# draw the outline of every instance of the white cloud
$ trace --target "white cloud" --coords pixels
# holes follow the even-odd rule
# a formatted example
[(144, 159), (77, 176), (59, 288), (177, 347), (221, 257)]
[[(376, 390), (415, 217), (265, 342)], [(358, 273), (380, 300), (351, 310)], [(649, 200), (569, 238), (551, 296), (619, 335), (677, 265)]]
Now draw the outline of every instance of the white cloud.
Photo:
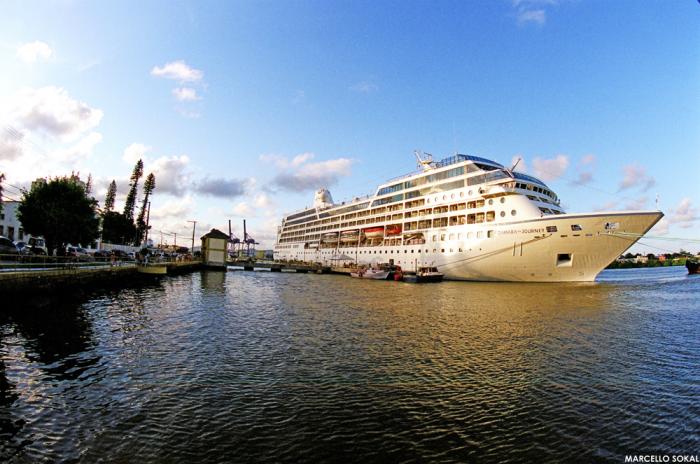
[(203, 77), (203, 71), (190, 67), (182, 60), (178, 60), (166, 64), (161, 67), (156, 66), (150, 71), (153, 76), (176, 80), (182, 82), (195, 82), (200, 81)]
[(535, 24), (541, 26), (545, 24), (547, 19), (547, 8), (550, 7), (559, 5), (559, 0), (513, 0), (512, 3), (515, 9), (516, 17), (518, 24), (523, 25), (529, 23)]
[(216, 178), (210, 178), (209, 176), (205, 176), (201, 181), (195, 183), (195, 190), (199, 193), (215, 197), (226, 198), (231, 198), (243, 195), (249, 190), (254, 183), (254, 179), (238, 179)]
[(697, 208), (693, 207), (690, 198), (685, 197), (680, 202), (677, 207), (671, 210), (671, 214), (668, 219), (670, 224), (675, 224), (682, 228), (689, 228), (694, 226), (696, 221), (700, 220), (700, 214)]
[(186, 217), (193, 211), (194, 202), (191, 196), (185, 196), (187, 197), (170, 200), (164, 203), (160, 206), (156, 208), (151, 208), (150, 217), (156, 220), (160, 220), (168, 218), (178, 218), (186, 222)]
[(665, 217), (655, 224), (649, 232), (649, 235), (664, 235), (668, 234), (669, 230), (669, 220)]
[(551, 159), (535, 158), (532, 163), (535, 176), (536, 176), (544, 181), (554, 180), (562, 176), (565, 172), (569, 164), (568, 156), (560, 154)]
[(370, 81), (361, 81), (351, 86), (350, 89), (351, 90), (358, 93), (369, 94), (378, 91), (379, 89), (378, 85)]
[(53, 86), (49, 86), (37, 89), (26, 88), (10, 99), (9, 108), (10, 119), (22, 126), (33, 131), (40, 131), (65, 141), (72, 141), (79, 138), (81, 134), (98, 126), (104, 114), (101, 110), (92, 108), (85, 103), (71, 98), (65, 89)]
[(619, 191), (623, 190), (638, 187), (640, 190), (645, 192), (655, 185), (655, 179), (651, 176), (646, 174), (646, 169), (636, 164), (623, 166), (624, 176), (619, 185)]
[(244, 201), (236, 204), (232, 211), (233, 216), (245, 218), (251, 217), (255, 216), (255, 210), (251, 207), (249, 203)]
[(6, 160), (11, 161), (21, 156), (23, 149), (23, 145), (25, 134), (21, 131), (9, 126), (6, 126), (0, 135), (0, 160)]
[(647, 205), (649, 200), (648, 197), (644, 196), (635, 200), (631, 200), (626, 203), (625, 208), (627, 210), (639, 210), (644, 209)]
[[(275, 176), (273, 180), (273, 184), (285, 190), (294, 191), (303, 191), (312, 190), (333, 185), (342, 177), (350, 175), (350, 170), (353, 160), (346, 158), (341, 158), (311, 163), (304, 162), (313, 157), (304, 154), (303, 158), (295, 157), (289, 165), (291, 168), (290, 172), (283, 172)], [(294, 164), (295, 160), (298, 160), (298, 164)]]
[(261, 194), (256, 195), (254, 202), (255, 207), (260, 209), (266, 212), (271, 211), (273, 206), (272, 202), (269, 197), (269, 196), (264, 193), (259, 193)]
[(166, 156), (161, 157), (146, 165), (144, 169), (144, 173), (153, 172), (156, 177), (156, 193), (167, 193), (177, 196), (181, 196), (189, 189), (190, 185), (189, 173), (187, 171), (189, 164), (189, 158), (184, 155), (180, 156), (174, 156), (170, 157)]
[(595, 155), (591, 154), (587, 154), (582, 157), (579, 163), (582, 166), (590, 165), (595, 163), (597, 159)]
[(196, 89), (187, 87), (182, 87), (180, 88), (174, 88), (172, 91), (173, 94), (178, 101), (194, 101), (199, 100), (202, 98), (197, 94)]
[(122, 158), (125, 162), (131, 165), (136, 164), (139, 159), (143, 160), (145, 163), (147, 160), (145, 154), (150, 151), (151, 151), (152, 147), (141, 143), (132, 143), (125, 149), (123, 153)]
[(97, 132), (92, 132), (70, 147), (56, 150), (53, 154), (57, 159), (70, 162), (74, 162), (89, 157), (92, 153), (95, 146), (102, 141), (102, 135)]
[(22, 45), (17, 49), (16, 54), (19, 59), (25, 63), (34, 63), (40, 59), (47, 60), (53, 55), (53, 51), (47, 43), (40, 41), (33, 41)]
[(265, 163), (270, 163), (279, 169), (286, 169), (299, 167), (301, 165), (314, 158), (314, 154), (309, 152), (305, 152), (295, 156), (290, 160), (285, 156), (274, 154), (264, 154), (259, 156), (259, 159)]

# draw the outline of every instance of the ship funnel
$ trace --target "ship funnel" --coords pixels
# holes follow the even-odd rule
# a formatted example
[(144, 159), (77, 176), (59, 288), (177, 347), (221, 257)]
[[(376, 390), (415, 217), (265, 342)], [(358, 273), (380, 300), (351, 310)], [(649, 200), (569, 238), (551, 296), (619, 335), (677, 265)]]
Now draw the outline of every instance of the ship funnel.
[(325, 188), (320, 188), (315, 194), (314, 203), (314, 207), (328, 207), (333, 205), (333, 200), (331, 194), (329, 190)]

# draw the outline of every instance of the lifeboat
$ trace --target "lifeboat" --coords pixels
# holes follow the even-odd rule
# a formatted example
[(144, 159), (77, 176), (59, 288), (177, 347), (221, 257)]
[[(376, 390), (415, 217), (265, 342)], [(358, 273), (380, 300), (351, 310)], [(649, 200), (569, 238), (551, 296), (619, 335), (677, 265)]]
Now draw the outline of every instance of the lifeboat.
[(384, 235), (384, 227), (380, 226), (381, 227), (374, 227), (363, 229), (363, 233), (365, 237), (370, 239), (377, 238), (382, 238)]
[(401, 234), (402, 230), (402, 225), (400, 224), (397, 224), (393, 225), (387, 225), (386, 228), (386, 235), (389, 236), (397, 235)]
[(359, 231), (357, 230), (349, 230), (347, 231), (342, 231), (340, 234), (340, 241), (344, 243), (353, 242), (354, 242), (358, 241), (359, 237)]
[(322, 235), (321, 240), (322, 243), (337, 243), (338, 241), (338, 235), (337, 231), (332, 233), (327, 233)]

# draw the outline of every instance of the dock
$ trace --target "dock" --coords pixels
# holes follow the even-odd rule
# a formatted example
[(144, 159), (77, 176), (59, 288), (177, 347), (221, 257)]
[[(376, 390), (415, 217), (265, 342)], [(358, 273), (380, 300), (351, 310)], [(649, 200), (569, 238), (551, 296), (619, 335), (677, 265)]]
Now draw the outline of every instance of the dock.
[(256, 260), (232, 260), (227, 262), (227, 269), (234, 271), (240, 270), (247, 271), (264, 270), (272, 272), (285, 272), (308, 273), (327, 274), (332, 273), (332, 267), (319, 264), (301, 263), (293, 263)]

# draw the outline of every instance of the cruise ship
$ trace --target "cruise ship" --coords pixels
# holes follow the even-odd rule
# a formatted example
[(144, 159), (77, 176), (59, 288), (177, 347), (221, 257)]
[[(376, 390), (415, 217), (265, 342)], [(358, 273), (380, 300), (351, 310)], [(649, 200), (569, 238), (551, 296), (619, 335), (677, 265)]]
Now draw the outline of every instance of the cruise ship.
[(509, 169), (494, 161), (476, 156), (458, 154), (435, 162), (431, 156), (417, 153), (419, 171), (390, 180), (379, 186), (373, 195), (338, 204), (334, 203), (330, 193), (325, 187), (316, 192), (314, 206), (284, 217), (278, 231), (274, 251), (274, 259), (321, 263), (332, 266), (395, 264), (407, 270), (425, 266), (438, 267), (446, 279), (480, 281), (570, 282), (593, 280), (610, 263), (631, 246), (664, 216), (660, 211), (621, 211), (578, 213), (565, 213), (555, 192), (538, 178)]

